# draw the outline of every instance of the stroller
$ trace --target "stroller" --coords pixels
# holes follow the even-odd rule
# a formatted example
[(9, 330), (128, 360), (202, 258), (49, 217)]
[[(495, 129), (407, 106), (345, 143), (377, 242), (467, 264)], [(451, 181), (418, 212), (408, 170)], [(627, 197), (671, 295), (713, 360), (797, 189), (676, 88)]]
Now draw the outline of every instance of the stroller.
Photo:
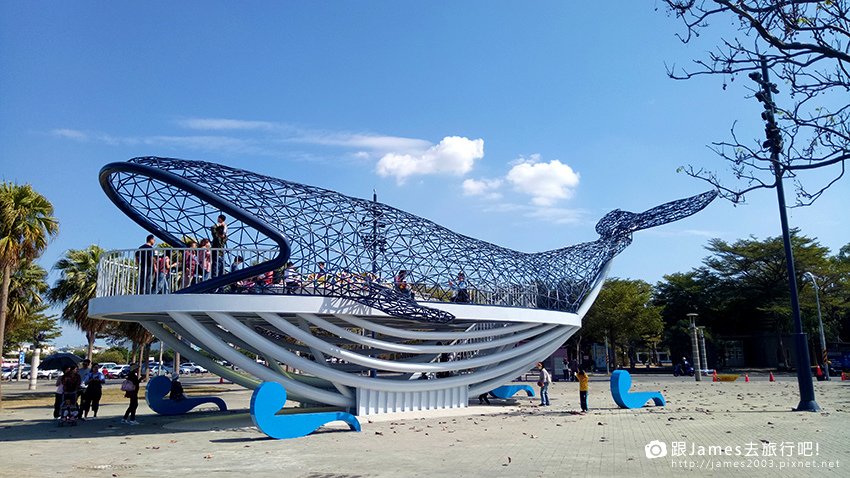
[(61, 427), (67, 424), (72, 426), (76, 426), (79, 418), (80, 411), (76, 401), (76, 394), (65, 394), (63, 397), (63, 402), (60, 408), (60, 413), (58, 421), (58, 425)]

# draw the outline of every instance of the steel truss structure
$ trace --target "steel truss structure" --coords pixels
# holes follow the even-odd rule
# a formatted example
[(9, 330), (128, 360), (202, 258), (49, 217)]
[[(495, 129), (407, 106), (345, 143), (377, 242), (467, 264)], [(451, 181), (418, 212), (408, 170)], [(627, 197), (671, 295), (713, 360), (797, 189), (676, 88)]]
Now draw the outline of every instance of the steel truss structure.
[[(177, 293), (203, 293), (228, 290), (221, 287), (281, 267), (289, 260), (299, 269), (319, 277), (320, 287), (299, 289), (296, 293), (343, 297), (383, 311), (396, 317), (433, 322), (448, 322), (454, 318), (450, 314), (424, 306), (407, 295), (386, 286), (400, 270), (405, 270), (414, 294), (431, 301), (450, 297), (448, 282), (464, 272), (473, 303), (575, 312), (595, 284), (602, 267), (631, 242), (631, 232), (680, 219), (701, 210), (716, 196), (714, 191), (663, 205), (638, 214), (617, 210), (608, 214), (597, 224), (598, 240), (545, 252), (531, 253), (518, 252), (450, 231), (436, 223), (377, 202), (350, 197), (331, 191), (206, 162), (146, 157), (108, 165), (101, 171), (100, 182), (109, 197), (135, 221), (174, 247), (185, 247), (185, 239), (209, 237), (209, 229), (220, 211), (230, 215), (228, 248), (279, 248), (277, 258), (188, 287)], [(316, 269), (319, 262), (325, 263), (324, 272)], [(235, 258), (228, 255), (225, 261), (229, 265)]]
[[(459, 234), (437, 224), (384, 204), (208, 162), (152, 157), (105, 165), (99, 179), (106, 194), (130, 218), (175, 248), (185, 248), (186, 240), (207, 237), (217, 215), (227, 215), (229, 238), (219, 257), (229, 265), (237, 251), (266, 251), (245, 259), (246, 267), (225, 271), (206, 280), (189, 282), (169, 295), (148, 296), (136, 303), (110, 300), (113, 288), (92, 302), (93, 315), (106, 319), (137, 320), (168, 345), (211, 370), (248, 387), (256, 387), (257, 379), (281, 382), (294, 399), (356, 408), (361, 413), (465, 405), (467, 397), (494, 389), (549, 355), (580, 327), (581, 320), (601, 286), (611, 260), (632, 242), (632, 232), (684, 218), (701, 210), (717, 196), (713, 191), (673, 202), (639, 213), (614, 210), (597, 223), (598, 240), (550, 251), (534, 253), (519, 252)], [(253, 294), (236, 294), (236, 285), (265, 274), (271, 277), (290, 261), (299, 269), (303, 282), (298, 288), (273, 285)], [(207, 359), (187, 342), (235, 364), (255, 377), (249, 379)], [(462, 271), (467, 289), (463, 303), (453, 302), (450, 284)], [(394, 287), (392, 277), (405, 270), (413, 296)], [(247, 358), (237, 348), (248, 350), (266, 359), (266, 366)], [(125, 268), (133, 259), (124, 258), (111, 260)]]

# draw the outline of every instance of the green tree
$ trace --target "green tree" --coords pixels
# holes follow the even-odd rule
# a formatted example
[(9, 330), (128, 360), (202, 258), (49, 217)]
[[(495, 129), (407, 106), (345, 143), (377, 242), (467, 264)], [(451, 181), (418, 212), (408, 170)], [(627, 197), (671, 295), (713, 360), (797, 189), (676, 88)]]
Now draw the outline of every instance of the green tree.
[(122, 347), (111, 347), (93, 355), (92, 360), (98, 363), (113, 362), (121, 364), (128, 360), (129, 351)]
[[(41, 255), (52, 237), (58, 233), (59, 223), (53, 216), (54, 210), (52, 204), (29, 185), (18, 185), (4, 181), (0, 186), (0, 272), (2, 272), (2, 286), (0, 286), (0, 357), (3, 357), (9, 294), (12, 274), (17, 270), (21, 263), (34, 260)], [(0, 406), (2, 406), (2, 388), (0, 388)]]
[[(662, 316), (665, 323), (665, 341), (675, 357), (690, 356), (690, 338), (686, 314), (693, 312), (699, 313), (699, 324), (706, 326), (709, 355), (714, 344), (722, 366), (722, 350), (725, 338), (775, 335), (781, 352), (780, 362), (788, 362), (790, 344), (784, 343), (784, 335), (791, 331), (791, 312), (789, 304), (783, 243), (781, 237), (772, 237), (762, 240), (752, 237), (729, 242), (713, 238), (706, 247), (712, 254), (703, 260), (704, 266), (685, 273), (670, 274), (656, 285), (653, 302), (663, 308)], [(850, 309), (850, 265), (842, 262), (840, 256), (830, 257), (829, 251), (815, 240), (800, 234), (798, 230), (791, 230), (791, 237), (796, 269), (799, 275), (801, 312), (805, 329), (811, 338), (816, 337), (817, 327), (817, 312), (814, 290), (809, 281), (804, 281), (802, 275), (808, 271), (817, 276), (825, 327), (828, 338), (834, 340), (838, 338)], [(748, 360), (753, 365), (763, 365), (772, 362), (768, 357), (751, 355)], [(757, 353), (769, 354), (773, 351), (765, 350)]]
[(53, 339), (59, 334), (56, 318), (43, 313), (47, 308), (42, 298), (42, 294), (46, 293), (49, 287), (46, 281), (47, 273), (41, 266), (32, 262), (26, 262), (12, 275), (9, 293), (7, 318), (5, 335), (7, 346), (14, 346), (24, 342), (33, 341), (37, 334), (44, 334), (44, 339)]
[(582, 330), (582, 337), (601, 342), (607, 338), (610, 346), (614, 351), (614, 367), (618, 364), (617, 356), (619, 348), (634, 361), (637, 346), (650, 344), (660, 339), (663, 328), (661, 317), (661, 309), (651, 304), (652, 286), (644, 281), (613, 278), (606, 281), (593, 305), (583, 319)]
[(89, 317), (88, 308), (89, 301), (95, 297), (97, 278), (97, 267), (104, 250), (96, 245), (92, 245), (85, 249), (77, 250), (71, 249), (55, 264), (54, 269), (59, 271), (60, 276), (49, 292), (48, 296), (51, 303), (63, 306), (61, 316), (62, 320), (75, 325), (85, 333), (88, 343), (87, 358), (91, 360), (93, 345), (98, 333), (106, 328), (107, 322)]

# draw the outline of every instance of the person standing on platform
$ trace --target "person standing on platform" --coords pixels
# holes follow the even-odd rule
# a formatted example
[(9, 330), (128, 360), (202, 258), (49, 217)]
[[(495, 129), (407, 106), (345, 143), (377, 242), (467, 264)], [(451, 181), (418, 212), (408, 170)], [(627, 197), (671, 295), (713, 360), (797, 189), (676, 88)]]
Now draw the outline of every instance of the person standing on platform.
[(220, 214), (217, 219), (217, 223), (211, 228), (212, 236), (212, 246), (213, 250), (212, 255), (212, 260), (214, 268), (214, 276), (217, 277), (224, 275), (224, 250), (227, 246), (228, 234), (226, 219), (225, 215)]
[(538, 362), (537, 367), (539, 370), (539, 376), (538, 385), (540, 388), (541, 406), (550, 406), (549, 398), (548, 388), (551, 383), (552, 379), (551, 375), (549, 371), (545, 369), (543, 362)]
[(140, 246), (135, 254), (135, 259), (139, 274), (138, 295), (150, 294), (152, 289), (153, 272), (154, 266), (153, 247), (155, 243), (155, 235), (149, 234), (146, 238), (146, 242)]

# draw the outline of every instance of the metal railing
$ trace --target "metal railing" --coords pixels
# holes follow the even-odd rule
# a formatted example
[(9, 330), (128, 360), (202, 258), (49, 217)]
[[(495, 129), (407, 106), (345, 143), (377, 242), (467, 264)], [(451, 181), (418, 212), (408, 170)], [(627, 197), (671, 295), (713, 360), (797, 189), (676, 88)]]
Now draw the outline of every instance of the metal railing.
[[(208, 248), (169, 248), (158, 247), (146, 249), (125, 249), (106, 252), (99, 261), (96, 297), (105, 297), (131, 295), (170, 294), (263, 262), (270, 261), (280, 253), (277, 249), (231, 248), (224, 249)], [(368, 280), (386, 289), (393, 289), (393, 283), (371, 278), (371, 274), (357, 274), (344, 271), (323, 270), (305, 274), (279, 269), (267, 271), (245, 279), (235, 280), (228, 285), (203, 293), (218, 293), (344, 296), (348, 292), (361, 291)], [(529, 308), (536, 308), (538, 303), (538, 289), (533, 285), (504, 284), (490, 290), (468, 287), (468, 304), (493, 305)], [(424, 302), (446, 302), (454, 300), (455, 294), (446, 284), (422, 281), (409, 284), (416, 300)]]
[(129, 249), (109, 251), (102, 256), (98, 266), (96, 297), (103, 297), (128, 295), (169, 294), (250, 266), (271, 260), (278, 255), (278, 249), (222, 248), (164, 248), (158, 247), (147, 249)]

